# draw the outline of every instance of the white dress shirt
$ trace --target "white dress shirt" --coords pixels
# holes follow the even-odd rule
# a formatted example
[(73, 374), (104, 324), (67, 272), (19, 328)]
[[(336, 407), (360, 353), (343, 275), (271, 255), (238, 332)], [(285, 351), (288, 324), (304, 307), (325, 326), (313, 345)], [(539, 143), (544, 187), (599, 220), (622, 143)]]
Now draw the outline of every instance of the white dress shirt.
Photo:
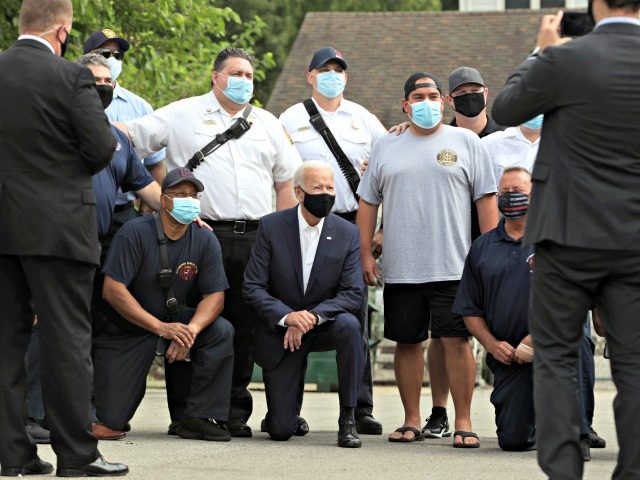
[[(298, 206), (297, 215), (298, 215), (299, 235), (301, 251), (303, 279), (303, 291), (306, 292), (307, 286), (317, 250), (324, 221), (323, 217), (316, 226), (310, 226), (305, 219), (302, 214), (300, 205)], [(286, 315), (277, 323), (281, 326), (285, 327)], [(319, 317), (319, 324), (323, 323), (326, 319)]]

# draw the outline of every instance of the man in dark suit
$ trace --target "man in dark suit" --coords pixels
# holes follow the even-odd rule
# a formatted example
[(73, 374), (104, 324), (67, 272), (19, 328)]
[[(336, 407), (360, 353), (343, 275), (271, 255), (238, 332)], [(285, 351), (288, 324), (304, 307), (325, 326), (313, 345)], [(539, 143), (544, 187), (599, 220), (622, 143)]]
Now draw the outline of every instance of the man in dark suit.
[(70, 33), (73, 14), (71, 0), (24, 0), (20, 15), (20, 37), (14, 45), (0, 55), (0, 104), (2, 108), (0, 119), (0, 306), (0, 459), (2, 476), (51, 473), (52, 465), (39, 459), (36, 450), (26, 431), (24, 409), (27, 384), (24, 363), (33, 317), (29, 301), (33, 300), (40, 333), (44, 400), (59, 476), (124, 475), (129, 471), (125, 465), (108, 463), (99, 455), (96, 439), (91, 436), (89, 416), (92, 384), (90, 307), (93, 275), (99, 258), (92, 175), (107, 165), (116, 145), (95, 87), (95, 80), (87, 68), (62, 60)]
[(244, 296), (260, 318), (254, 354), (257, 363), (262, 367), (267, 400), (266, 430), (273, 440), (287, 440), (296, 432), (301, 386), (309, 351), (335, 348), (337, 352), (340, 409), (338, 443), (340, 447), (356, 448), (362, 446), (355, 427), (354, 411), (357, 403), (359, 381), (363, 373), (366, 346), (358, 317), (362, 302), (364, 287), (359, 258), (359, 233), (354, 225), (330, 212), (335, 200), (334, 182), (331, 168), (321, 161), (308, 161), (298, 168), (293, 180), (299, 206), (265, 216), (261, 219), (256, 241), (244, 278)]
[(577, 378), (578, 354), (586, 312), (593, 302), (603, 317), (611, 353), (612, 375), (618, 391), (614, 406), (620, 451), (613, 478), (640, 478), (640, 325), (637, 317), (640, 310), (640, 137), (637, 131), (640, 120), (640, 56), (640, 0), (593, 0), (590, 4), (596, 24), (594, 31), (570, 42), (557, 36), (562, 14), (544, 17), (538, 38), (541, 53), (519, 66), (493, 104), (494, 120), (513, 127), (541, 113), (545, 114), (539, 150), (532, 177), (533, 185), (525, 242), (536, 245), (536, 266), (533, 274), (530, 321), (536, 354), (534, 372), (538, 459), (543, 471), (552, 478), (581, 478), (583, 467), (579, 438), (580, 411)]

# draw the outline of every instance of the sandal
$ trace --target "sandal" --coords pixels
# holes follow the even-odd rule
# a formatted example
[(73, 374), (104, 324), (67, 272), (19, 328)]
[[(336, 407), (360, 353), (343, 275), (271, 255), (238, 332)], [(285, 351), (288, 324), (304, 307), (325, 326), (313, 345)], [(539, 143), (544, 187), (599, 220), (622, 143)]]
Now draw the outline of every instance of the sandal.
[[(472, 432), (464, 431), (455, 431), (453, 435), (454, 439), (453, 448), (479, 448), (480, 444), (479, 443), (479, 439), (476, 433)], [(478, 439), (478, 444), (467, 444), (465, 441), (466, 438), (474, 438)], [(459, 435), (462, 439), (462, 443), (455, 443), (455, 437)]]
[[(404, 426), (396, 429), (394, 432), (398, 432), (403, 434), (403, 436), (398, 438), (394, 438), (390, 437), (387, 439), (391, 442), (404, 443), (410, 443), (418, 441), (424, 441), (424, 436), (420, 430), (416, 428), (408, 426)], [(414, 434), (414, 438), (408, 438), (404, 436), (404, 432), (410, 432)]]

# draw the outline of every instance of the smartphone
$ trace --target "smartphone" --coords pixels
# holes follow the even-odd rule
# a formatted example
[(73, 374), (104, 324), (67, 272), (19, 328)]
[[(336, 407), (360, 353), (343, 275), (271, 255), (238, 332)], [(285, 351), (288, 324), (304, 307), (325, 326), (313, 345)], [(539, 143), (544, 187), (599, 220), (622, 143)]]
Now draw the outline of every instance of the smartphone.
[(569, 12), (564, 12), (561, 22), (560, 29), (560, 35), (563, 37), (577, 37), (585, 35), (591, 32), (595, 26), (592, 18), (589, 13)]

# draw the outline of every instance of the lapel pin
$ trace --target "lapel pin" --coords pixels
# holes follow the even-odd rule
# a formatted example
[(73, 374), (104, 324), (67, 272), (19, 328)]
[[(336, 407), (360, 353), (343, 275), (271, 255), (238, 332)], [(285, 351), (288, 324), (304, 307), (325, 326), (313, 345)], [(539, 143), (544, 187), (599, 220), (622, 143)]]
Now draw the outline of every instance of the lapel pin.
[(332, 237), (331, 236), (327, 236), (326, 239), (328, 240), (332, 240)]

